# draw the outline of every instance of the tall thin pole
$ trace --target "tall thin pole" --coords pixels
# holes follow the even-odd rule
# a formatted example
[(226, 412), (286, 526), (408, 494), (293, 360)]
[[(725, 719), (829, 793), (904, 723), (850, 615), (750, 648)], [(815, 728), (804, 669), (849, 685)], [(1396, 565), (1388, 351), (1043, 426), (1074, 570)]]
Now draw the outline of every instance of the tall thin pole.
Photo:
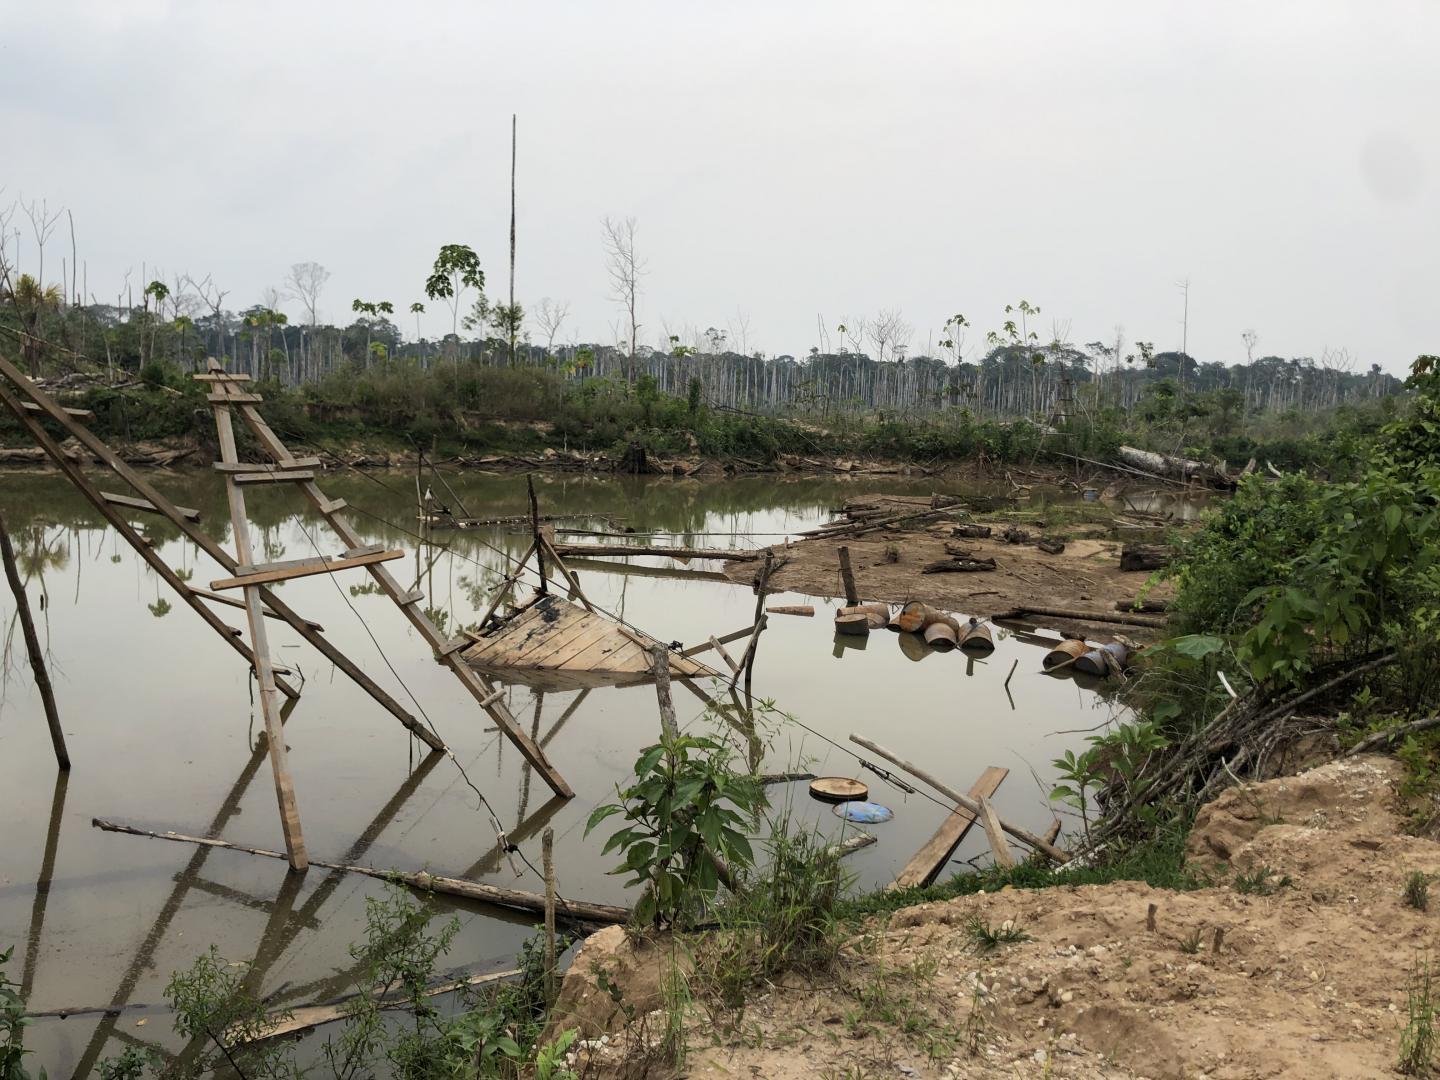
[(516, 115), (512, 113), (512, 156), (511, 189), (510, 246), (509, 304), (510, 309), (509, 342), (509, 364), (513, 367), (516, 361), (515, 351), (518, 328), (515, 321), (515, 293), (514, 289), (516, 249), (516, 168), (517, 146), (517, 124)]
[(14, 597), (31, 665), (33, 677), (42, 700), (58, 766), (63, 770), (70, 768), (70, 760), (61, 727), (52, 687), (22, 581), (20, 577), (9, 535), (2, 516), (0, 516), (0, 556), (3, 560), (5, 574)]

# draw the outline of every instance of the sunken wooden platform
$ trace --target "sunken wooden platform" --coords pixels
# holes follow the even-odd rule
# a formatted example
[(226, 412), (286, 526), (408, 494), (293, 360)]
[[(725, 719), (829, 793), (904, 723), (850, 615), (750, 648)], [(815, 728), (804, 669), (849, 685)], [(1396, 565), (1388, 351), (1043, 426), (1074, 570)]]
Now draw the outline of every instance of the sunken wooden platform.
[[(476, 643), (461, 654), (465, 662), (490, 673), (545, 688), (564, 688), (644, 681), (651, 672), (650, 648), (658, 642), (649, 636), (619, 624), (552, 593), (537, 596), (499, 626), (474, 637)], [(719, 672), (691, 658), (671, 652), (671, 676), (678, 678), (702, 679), (719, 678)]]

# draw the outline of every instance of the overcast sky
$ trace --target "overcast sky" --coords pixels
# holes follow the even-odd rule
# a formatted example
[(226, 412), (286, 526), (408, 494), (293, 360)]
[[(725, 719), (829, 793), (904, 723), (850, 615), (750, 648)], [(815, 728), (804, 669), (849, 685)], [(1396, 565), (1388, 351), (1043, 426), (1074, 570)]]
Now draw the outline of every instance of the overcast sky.
[[(528, 306), (547, 296), (572, 305), (562, 340), (615, 340), (599, 221), (605, 214), (637, 217), (643, 258), (642, 339), (658, 345), (663, 325), (735, 328), (748, 315), (750, 350), (802, 355), (842, 319), (899, 307), (914, 326), (913, 354), (957, 311), (970, 319), (972, 348), (1018, 299), (1040, 305), (1042, 338), (1058, 319), (1078, 344), (1115, 334), (1180, 347), (1182, 300), (1176, 281), (1190, 279), (1189, 351), (1202, 360), (1243, 360), (1242, 330), (1258, 331), (1258, 354), (1318, 355), (1329, 346), (1396, 372), (1440, 341), (1440, 6), (1430, 0), (1333, 2), (873, 2), (383, 3), (0, 0), (0, 203), (20, 195), (71, 208), (92, 293), (114, 297), (126, 268), (148, 266), (215, 276), (235, 308), (253, 303), (297, 261), (316, 260), (332, 270), (321, 314), (347, 322), (352, 298), (414, 302), (439, 245), (468, 242), (482, 257), (492, 297), (506, 293), (510, 113), (520, 116), (518, 299)], [(70, 239), (63, 229), (47, 251), (46, 276), (56, 278)], [(449, 330), (449, 313), (433, 305), (424, 332)]]

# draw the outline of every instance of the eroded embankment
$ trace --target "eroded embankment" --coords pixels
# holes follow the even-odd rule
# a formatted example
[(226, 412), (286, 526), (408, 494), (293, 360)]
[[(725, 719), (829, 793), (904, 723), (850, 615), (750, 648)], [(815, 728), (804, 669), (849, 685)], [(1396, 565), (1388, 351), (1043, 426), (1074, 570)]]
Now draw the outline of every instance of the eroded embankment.
[[(1229, 790), (1200, 812), (1188, 852), (1219, 884), (1190, 892), (1171, 892), (1136, 883), (999, 892), (908, 908), (869, 923), (847, 944), (837, 971), (819, 983), (795, 978), (755, 991), (741, 1017), (696, 1007), (689, 1016), (687, 1075), (694, 1077), (1031, 1077), (1342, 1078), (1393, 1076), (1407, 1012), (1407, 987), (1420, 952), (1430, 946), (1437, 916), (1407, 905), (1403, 886), (1409, 872), (1440, 873), (1440, 844), (1406, 834), (1397, 792), (1403, 769), (1391, 758), (1361, 757), (1332, 762), (1306, 773)], [(619, 1030), (613, 1001), (593, 981), (596, 964), (616, 972), (638, 1015), (661, 1006), (658, 971), (672, 953), (663, 947), (637, 956), (618, 928), (587, 942), (566, 980), (557, 1026), (578, 1020)], [(666, 1075), (663, 1063), (613, 1035), (607, 1045), (586, 1050), (605, 1075)], [(973, 927), (976, 918), (993, 929), (1011, 925), (1025, 938), (981, 952)], [(651, 1045), (664, 1023), (652, 1015), (645, 1040)]]

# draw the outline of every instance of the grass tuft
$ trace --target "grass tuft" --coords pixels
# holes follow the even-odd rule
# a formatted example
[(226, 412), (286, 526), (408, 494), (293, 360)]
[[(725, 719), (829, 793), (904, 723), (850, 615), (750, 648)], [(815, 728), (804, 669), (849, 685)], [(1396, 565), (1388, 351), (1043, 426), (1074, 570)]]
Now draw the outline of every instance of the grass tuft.
[(1421, 871), (1415, 870), (1406, 877), (1403, 894), (1404, 903), (1410, 907), (1423, 912), (1428, 910), (1428, 876)]
[(1007, 919), (997, 926), (993, 926), (979, 914), (973, 914), (966, 920), (965, 929), (972, 942), (980, 952), (988, 952), (1003, 944), (1017, 943), (1030, 940), (1030, 936), (1013, 920)]
[(1292, 888), (1294, 883), (1288, 874), (1276, 879), (1276, 872), (1265, 866), (1261, 866), (1250, 872), (1237, 874), (1232, 885), (1237, 892), (1246, 895), (1270, 896), (1282, 888)]
[(1408, 1021), (1401, 1035), (1398, 1068), (1405, 1075), (1425, 1077), (1432, 1075), (1436, 1044), (1434, 991), (1431, 962), (1428, 956), (1416, 955), (1408, 983)]

